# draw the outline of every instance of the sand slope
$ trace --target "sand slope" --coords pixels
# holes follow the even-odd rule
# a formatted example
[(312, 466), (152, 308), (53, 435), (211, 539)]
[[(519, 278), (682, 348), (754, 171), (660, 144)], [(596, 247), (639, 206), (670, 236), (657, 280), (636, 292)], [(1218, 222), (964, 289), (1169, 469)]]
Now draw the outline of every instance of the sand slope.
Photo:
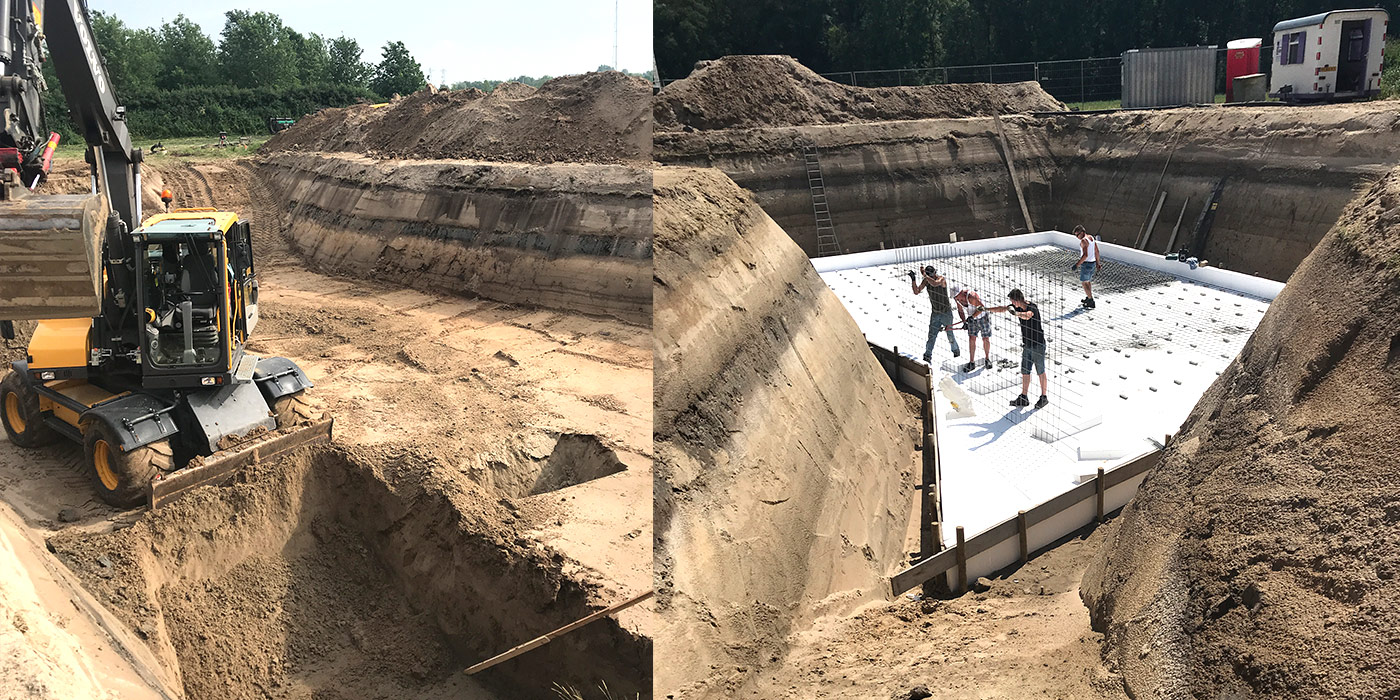
[(760, 128), (915, 119), (967, 117), (1065, 109), (1064, 105), (1049, 95), (1036, 83), (934, 85), (910, 87), (872, 88), (853, 87), (828, 80), (789, 57), (772, 55), (738, 56), (702, 62), (689, 76), (664, 87), (656, 97), (654, 111), (657, 131)]
[(917, 432), (914, 417), (867, 349), (858, 328), (798, 249), (749, 196), (719, 171), (661, 168), (655, 175), (656, 268), (655, 277), (655, 433), (658, 468), (655, 523), (659, 608), (663, 619), (654, 677), (658, 696), (719, 697), (747, 682), (756, 665), (777, 660), (784, 653), (786, 633), (826, 600), (828, 609), (883, 596), (882, 578), (899, 563), (907, 521), (909, 474)]
[(381, 106), (361, 105), (323, 110), (298, 121), (296, 125), (269, 140), (260, 152), (292, 151), (355, 152), (377, 157), (464, 159), (541, 163), (562, 162), (618, 163), (650, 161), (651, 144), (650, 83), (614, 71), (556, 78), (536, 89), (519, 83), (506, 83), (489, 94), (476, 89), (432, 93), (425, 90)]
[(1126, 511), (1118, 536), (1107, 543), (1085, 577), (1084, 597), (1135, 697), (1391, 697), (1400, 680), (1400, 460), (1400, 437), (1393, 428), (1396, 396), (1400, 396), (1400, 173), (1397, 169), (1357, 199), (1294, 274), (1239, 357), (1204, 396)]

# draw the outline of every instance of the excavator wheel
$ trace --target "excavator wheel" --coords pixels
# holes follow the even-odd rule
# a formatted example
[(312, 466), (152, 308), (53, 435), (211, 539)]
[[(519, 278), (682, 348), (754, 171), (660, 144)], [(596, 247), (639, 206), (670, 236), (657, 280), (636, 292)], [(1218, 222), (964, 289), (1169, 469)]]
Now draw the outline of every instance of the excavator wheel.
[(305, 390), (275, 399), (272, 409), (279, 429), (318, 421), (323, 417), (324, 411), (321, 402), (310, 397)]
[(147, 502), (149, 484), (158, 474), (174, 469), (173, 451), (167, 439), (126, 452), (120, 449), (120, 440), (106, 424), (99, 420), (88, 420), (83, 427), (85, 453), (92, 480), (100, 498), (108, 504), (118, 508), (131, 508)]
[(41, 416), (38, 395), (17, 373), (10, 371), (0, 383), (0, 419), (9, 438), (14, 444), (23, 447), (37, 447), (55, 442), (60, 436), (44, 423)]

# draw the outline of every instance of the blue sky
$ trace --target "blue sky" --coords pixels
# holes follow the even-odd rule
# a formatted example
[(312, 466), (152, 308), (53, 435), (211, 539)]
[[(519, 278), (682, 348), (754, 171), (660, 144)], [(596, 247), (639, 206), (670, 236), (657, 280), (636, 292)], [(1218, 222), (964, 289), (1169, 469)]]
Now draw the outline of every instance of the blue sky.
[[(358, 39), (368, 61), (378, 61), (380, 49), (387, 41), (401, 40), (437, 84), (445, 71), (447, 82), (587, 72), (613, 62), (614, 24), (614, 0), (505, 0), (496, 2), (435, 0), (372, 3), (361, 0), (283, 0), (201, 1), (197, 3), (152, 2), (148, 0), (89, 0), (89, 9), (112, 13), (132, 27), (157, 27), (182, 12), (218, 42), (225, 10), (273, 11), (293, 30), (330, 37), (343, 35)], [(652, 67), (652, 0), (616, 0), (620, 18), (618, 25), (618, 63), (627, 70), (644, 71)]]

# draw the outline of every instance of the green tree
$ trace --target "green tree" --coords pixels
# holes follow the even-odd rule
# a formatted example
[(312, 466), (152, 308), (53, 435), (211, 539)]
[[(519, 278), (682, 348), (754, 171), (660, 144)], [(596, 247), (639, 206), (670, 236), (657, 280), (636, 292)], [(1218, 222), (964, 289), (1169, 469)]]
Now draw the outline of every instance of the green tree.
[(326, 43), (323, 38), (316, 34), (303, 35), (288, 29), (286, 37), (296, 58), (298, 81), (304, 85), (317, 85), (329, 82), (330, 60)]
[(198, 26), (180, 13), (174, 20), (164, 24), (157, 33), (157, 40), (160, 71), (154, 83), (161, 89), (170, 90), (212, 84), (217, 78), (215, 44)]
[(298, 72), (295, 51), (280, 18), (272, 13), (232, 10), (225, 14), (226, 20), (218, 50), (219, 68), (225, 82), (238, 87), (253, 88), (257, 87), (274, 88), (291, 86), (297, 82)]
[(383, 50), (381, 62), (375, 67), (374, 74), (369, 87), (381, 96), (388, 97), (394, 94), (407, 95), (423, 88), (427, 82), (420, 65), (408, 51), (403, 42), (394, 41), (386, 44)]
[(371, 69), (362, 59), (362, 50), (356, 40), (342, 36), (329, 41), (327, 74), (329, 82), (333, 84), (366, 88)]
[(161, 67), (158, 42), (155, 32), (149, 29), (132, 30), (113, 14), (93, 11), (90, 18), (94, 39), (103, 58), (116, 93), (120, 97), (136, 91), (154, 89)]

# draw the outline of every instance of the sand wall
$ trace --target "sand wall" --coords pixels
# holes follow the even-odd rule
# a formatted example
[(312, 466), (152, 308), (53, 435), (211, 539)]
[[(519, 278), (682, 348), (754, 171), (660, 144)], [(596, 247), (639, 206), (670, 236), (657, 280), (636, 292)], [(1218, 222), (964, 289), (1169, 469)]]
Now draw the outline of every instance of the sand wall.
[[(663, 162), (720, 169), (756, 196), (763, 208), (810, 256), (816, 254), (816, 229), (811, 191), (803, 154), (803, 146), (816, 145), (835, 229), (844, 253), (946, 241), (952, 231), (965, 238), (984, 238), (1025, 228), (992, 118), (967, 119), (907, 121), (841, 126), (813, 126), (758, 130), (656, 134), (657, 150)], [(1022, 186), (1035, 213), (1048, 207), (1051, 181), (1058, 172), (1045, 134), (1020, 120), (1003, 119), (1012, 150), (1016, 153)]]
[(788, 632), (819, 609), (839, 609), (883, 596), (882, 578), (899, 565), (908, 521), (910, 472), (917, 435), (916, 418), (871, 355), (857, 327), (799, 250), (749, 196), (718, 171), (662, 167), (656, 174), (656, 445), (658, 465), (655, 522), (661, 632), (655, 685), (658, 696), (719, 697), (747, 682), (758, 666), (784, 654)]
[(1084, 577), (1083, 596), (1132, 697), (1222, 697), (1249, 698), (1388, 697), (1400, 684), (1400, 587), (1395, 585), (1400, 568), (1400, 436), (1390, 428), (1400, 384), (1400, 176), (1398, 169), (1357, 199), (1295, 273), (1241, 353), (1201, 399), (1123, 514), (1121, 524)]
[(337, 274), (367, 276), (417, 287), (473, 294), (505, 302), (612, 316), (635, 323), (649, 323), (651, 304), (651, 179), (649, 170), (634, 166), (569, 164), (535, 165), (448, 161), (376, 161), (360, 156), (281, 153), (266, 158), (259, 167), (267, 184), (282, 197), (290, 241), (312, 264)]
[[(1081, 223), (1108, 241), (1132, 245), (1151, 216), (1160, 189), (1168, 193), (1147, 248), (1163, 252), (1185, 202), (1181, 239), (1189, 237), (1218, 178), (1228, 177), (1203, 256), (1229, 268), (1285, 280), (1333, 223), (1356, 192), (1400, 160), (1400, 104), (1379, 103), (1308, 107), (1223, 107), (1039, 117), (1020, 115), (1002, 118), (1035, 227), (1068, 230)], [(719, 168), (752, 193), (809, 255), (815, 253), (816, 232), (802, 146), (818, 145), (836, 234), (843, 248), (853, 252), (946, 239), (951, 231), (966, 239), (1006, 233), (1024, 225), (994, 126), (988, 118), (970, 118), (762, 129), (657, 133), (656, 158), (666, 163)]]

